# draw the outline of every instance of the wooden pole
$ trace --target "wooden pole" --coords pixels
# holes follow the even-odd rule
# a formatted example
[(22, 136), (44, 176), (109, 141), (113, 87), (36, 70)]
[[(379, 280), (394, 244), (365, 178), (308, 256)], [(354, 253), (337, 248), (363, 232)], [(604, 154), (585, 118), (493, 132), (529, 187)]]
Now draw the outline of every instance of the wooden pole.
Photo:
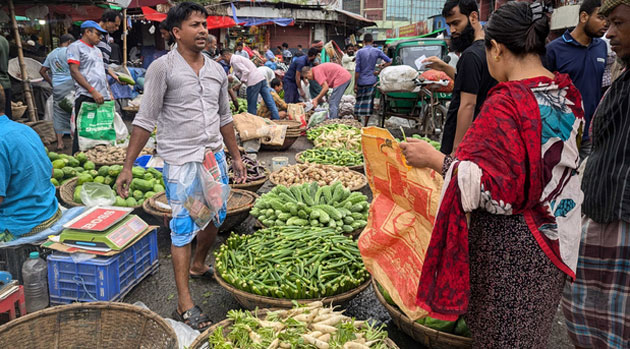
[(37, 121), (36, 111), (33, 99), (33, 95), (27, 72), (22, 49), (22, 45), (17, 23), (15, 16), (15, 10), (13, 0), (9, 0), (9, 6), (12, 23), (13, 28), (15, 33), (15, 37), (18, 54), (18, 59), (19, 63), (24, 87), (24, 91), (28, 108), (29, 116), (31, 122)]
[(127, 10), (126, 7), (123, 11), (123, 66), (126, 67), (127, 65), (127, 35), (128, 37), (127, 29), (128, 31), (127, 24)]

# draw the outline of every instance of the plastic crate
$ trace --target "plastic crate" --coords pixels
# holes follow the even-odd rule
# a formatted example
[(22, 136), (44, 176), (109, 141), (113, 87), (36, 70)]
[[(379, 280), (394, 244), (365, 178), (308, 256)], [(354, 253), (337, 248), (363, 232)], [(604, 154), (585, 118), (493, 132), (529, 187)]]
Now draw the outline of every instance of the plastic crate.
[(48, 254), (50, 254), (51, 250), (43, 249), (38, 245), (28, 244), (23, 244), (21, 245), (4, 247), (0, 248), (0, 270), (9, 272), (12, 276), (14, 280), (18, 280), (19, 284), (23, 284), (22, 273), (22, 264), (28, 259), (30, 252), (39, 252), (41, 257), (45, 259)]
[[(144, 168), (145, 170), (148, 169), (147, 165), (152, 158), (154, 156), (150, 155), (145, 155), (138, 157), (134, 162), (134, 166), (138, 166)], [(155, 169), (161, 172), (163, 171), (163, 168), (161, 167), (155, 167)]]
[(98, 257), (79, 262), (75, 262), (70, 255), (54, 253), (48, 257), (48, 278), (50, 301), (51, 305), (67, 304), (75, 302), (112, 301), (120, 300), (136, 285), (144, 278), (155, 271), (158, 266), (157, 228), (140, 239), (130, 247), (118, 254), (110, 257)]

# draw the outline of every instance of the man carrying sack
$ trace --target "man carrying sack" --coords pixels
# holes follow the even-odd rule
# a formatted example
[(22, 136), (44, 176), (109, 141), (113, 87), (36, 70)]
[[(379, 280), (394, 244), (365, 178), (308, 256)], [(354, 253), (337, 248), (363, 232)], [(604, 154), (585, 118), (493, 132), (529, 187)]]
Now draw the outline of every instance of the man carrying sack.
[[(132, 179), (131, 170), (135, 160), (157, 124), (158, 153), (164, 160), (163, 174), (166, 185), (166, 195), (174, 217), (170, 222), (172, 259), (178, 295), (178, 304), (172, 316), (201, 332), (211, 325), (211, 321), (199, 306), (194, 304), (188, 284), (189, 277), (208, 279), (213, 278), (213, 268), (205, 262), (209, 250), (226, 215), (226, 198), (221, 207), (207, 198), (205, 203), (210, 209), (221, 208), (216, 215), (188, 211), (191, 195), (181, 195), (181, 189), (189, 180), (187, 169), (204, 167), (215, 179), (213, 184), (216, 188), (228, 184), (227, 165), (223, 148), (225, 144), (232, 157), (236, 184), (245, 180), (245, 170), (236, 141), (228, 97), (228, 79), (221, 65), (202, 53), (207, 43), (208, 33), (206, 27), (207, 10), (196, 3), (183, 2), (170, 9), (166, 20), (172, 36), (177, 42), (177, 48), (153, 62), (146, 72), (145, 93), (134, 122), (124, 167), (117, 180), (117, 191), (123, 197), (127, 197)], [(196, 250), (191, 262), (191, 242), (197, 236)], [(192, 181), (191, 187), (196, 187), (202, 180), (198, 178)], [(206, 221), (199, 226), (200, 218), (209, 217), (212, 221)], [(189, 192), (189, 188), (185, 186), (184, 191)]]
[[(89, 102), (98, 104), (102, 104), (112, 98), (103, 64), (103, 56), (101, 50), (95, 46), (100, 42), (101, 35), (107, 32), (94, 21), (86, 21), (81, 24), (82, 36), (80, 40), (76, 41), (69, 46), (67, 50), (67, 61), (70, 68), (70, 72), (75, 84), (76, 89), (75, 110), (75, 119), (79, 112), (81, 107), (84, 102)], [(72, 148), (73, 154), (79, 151), (78, 122), (75, 122), (76, 125)]]

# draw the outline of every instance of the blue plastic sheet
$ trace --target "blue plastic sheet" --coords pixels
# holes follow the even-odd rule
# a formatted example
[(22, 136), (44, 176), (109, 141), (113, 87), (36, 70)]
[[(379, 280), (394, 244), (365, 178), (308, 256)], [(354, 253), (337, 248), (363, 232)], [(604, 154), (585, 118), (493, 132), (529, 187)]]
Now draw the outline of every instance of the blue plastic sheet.
[(15, 246), (30, 243), (36, 243), (45, 240), (48, 236), (53, 235), (59, 235), (63, 229), (63, 225), (76, 217), (85, 211), (86, 207), (84, 206), (80, 206), (71, 208), (62, 213), (62, 217), (51, 227), (39, 233), (30, 236), (24, 237), (5, 243), (0, 243), (1, 247), (11, 246)]

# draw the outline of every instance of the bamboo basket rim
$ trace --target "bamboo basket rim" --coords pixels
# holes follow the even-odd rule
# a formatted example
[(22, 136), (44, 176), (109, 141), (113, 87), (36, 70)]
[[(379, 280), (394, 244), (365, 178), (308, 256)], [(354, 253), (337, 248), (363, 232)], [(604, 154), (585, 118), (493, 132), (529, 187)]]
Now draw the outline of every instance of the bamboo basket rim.
[(172, 344), (171, 348), (178, 348), (178, 342), (177, 335), (171, 326), (160, 316), (151, 310), (130, 304), (119, 302), (101, 302), (76, 303), (51, 307), (22, 316), (5, 324), (0, 327), (0, 338), (6, 332), (28, 323), (36, 321), (40, 319), (47, 320), (46, 318), (51, 317), (56, 315), (57, 321), (61, 321), (59, 316), (63, 313), (82, 311), (93, 309), (100, 310), (113, 310), (138, 314), (142, 316), (145, 320), (151, 320), (159, 326), (162, 332), (166, 333), (172, 340)]
[(256, 295), (236, 288), (224, 280), (215, 269), (214, 274), (215, 279), (219, 284), (222, 287), (238, 299), (239, 296), (257, 304), (265, 304), (273, 307), (277, 307), (285, 309), (294, 307), (293, 300), (301, 304), (305, 304), (317, 301), (321, 301), (325, 304), (329, 303), (336, 304), (342, 303), (350, 300), (363, 291), (371, 284), (372, 279), (371, 275), (366, 281), (355, 288), (333, 296), (327, 297), (304, 299), (296, 299), (298, 300), (276, 298)]
[[(244, 189), (240, 189), (232, 188), (229, 195), (228, 200), (233, 197), (233, 193), (238, 193), (243, 196), (248, 197), (251, 199), (249, 203), (243, 204), (234, 208), (230, 209), (228, 205), (226, 216), (238, 214), (249, 210), (254, 204), (259, 195), (253, 192)], [(172, 212), (164, 210), (156, 206), (154, 203), (157, 200), (166, 199), (166, 192), (160, 192), (155, 195), (149, 199), (144, 201), (142, 205), (143, 209), (149, 214), (153, 215), (157, 217), (163, 217), (172, 218)]]
[(296, 142), (299, 137), (300, 139), (300, 135), (286, 135), (284, 141), (282, 145), (273, 145), (261, 143), (261, 149), (263, 150), (278, 151), (284, 151), (288, 149)]
[[(385, 300), (378, 287), (377, 281), (372, 277), (372, 285), (377, 298), (386, 309), (399, 329), (407, 334), (415, 340), (416, 339), (415, 332), (431, 337), (436, 341), (452, 347), (453, 348), (465, 349), (472, 348), (472, 339), (467, 337), (463, 337), (433, 329), (418, 323), (410, 319), (403, 313), (395, 307), (390, 304)], [(399, 326), (398, 321), (400, 321), (407, 326)], [(428, 347), (430, 343), (422, 343)]]
[[(284, 168), (302, 165), (308, 165), (310, 164), (324, 166), (330, 168), (332, 168), (336, 170), (345, 168), (361, 176), (362, 180), (362, 184), (361, 185), (349, 188), (345, 188), (351, 191), (360, 191), (368, 185), (368, 181), (367, 177), (363, 174), (355, 170), (353, 170), (348, 167), (333, 165), (329, 165), (310, 163), (300, 163), (293, 165), (289, 165)], [(279, 173), (282, 169), (275, 171), (271, 173), (269, 177), (269, 181), (275, 186), (279, 185), (278, 181), (274, 178), (279, 175)], [(300, 184), (295, 184), (298, 185)]]
[[(66, 205), (74, 207), (85, 206), (85, 205), (74, 202), (74, 192), (76, 185), (77, 180), (78, 182), (78, 177), (74, 177), (67, 182), (60, 186), (59, 193), (60, 191), (60, 196), (62, 200)], [(143, 204), (138, 205), (130, 207), (134, 209), (141, 208)], [(143, 200), (146, 201), (148, 200)]]
[[(364, 163), (359, 165), (346, 166), (342, 166), (340, 167), (345, 167), (351, 170), (358, 171), (362, 171), (364, 167)], [(304, 162), (304, 161), (300, 159), (300, 157), (304, 151), (302, 151), (295, 154), (295, 159), (298, 164), (307, 164), (310, 162)], [(340, 166), (338, 165), (332, 165), (335, 166)]]
[(271, 172), (266, 168), (264, 168), (265, 177), (261, 179), (255, 181), (237, 184), (229, 184), (231, 188), (238, 189), (243, 189), (248, 190), (245, 188), (250, 188), (258, 186), (264, 184), (269, 178), (271, 174)]
[[(209, 336), (219, 327), (223, 327), (223, 334), (226, 335), (231, 331), (228, 331), (228, 327), (232, 325), (233, 321), (227, 318), (215, 324), (214, 324), (199, 335), (188, 348), (191, 349), (202, 349), (206, 347), (202, 346), (207, 342)], [(270, 312), (285, 310), (281, 308), (258, 308), (256, 309), (249, 312), (251, 312), (260, 319), (263, 319), (263, 316), (265, 316)], [(400, 349), (388, 336), (384, 341), (386, 346), (391, 349)]]

